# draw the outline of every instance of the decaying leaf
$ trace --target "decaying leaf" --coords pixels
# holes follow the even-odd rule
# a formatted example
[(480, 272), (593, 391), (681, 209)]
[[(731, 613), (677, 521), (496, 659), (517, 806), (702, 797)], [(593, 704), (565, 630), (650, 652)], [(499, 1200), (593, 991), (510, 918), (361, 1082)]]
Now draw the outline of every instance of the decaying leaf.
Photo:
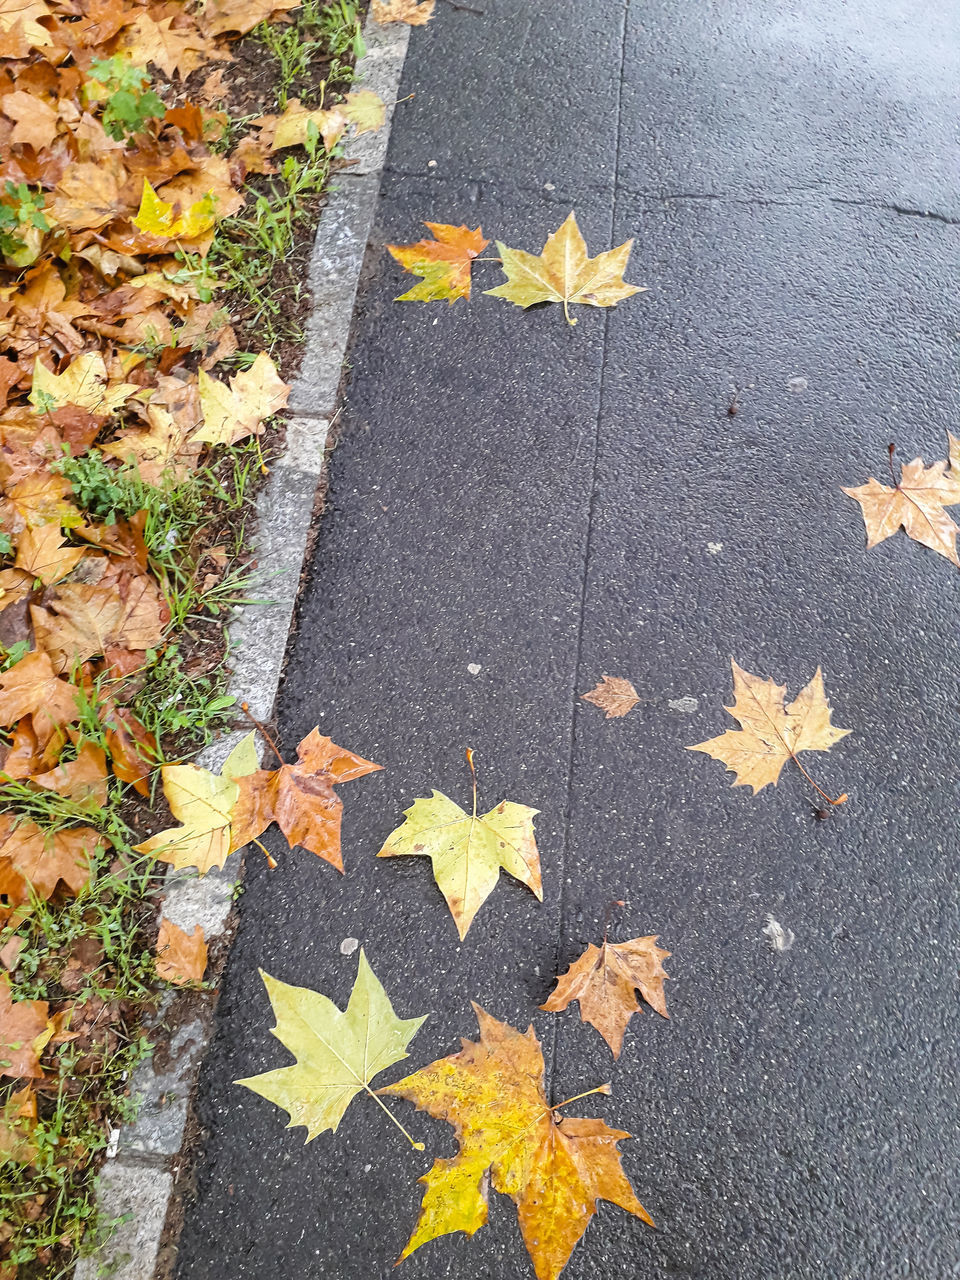
[(541, 255), (536, 255), (508, 248), (498, 241), (497, 245), (507, 279), (506, 283), (486, 292), (492, 296), (504, 298), (523, 308), (543, 302), (559, 302), (563, 304), (565, 316), (571, 325), (577, 322), (569, 313), (569, 304), (584, 304), (599, 307), (611, 307), (621, 300), (646, 289), (624, 283), (623, 278), (633, 243), (632, 239), (617, 248), (589, 258), (575, 215), (572, 211), (560, 228), (549, 236)]
[(406, 1258), (427, 1241), (457, 1230), (472, 1236), (488, 1219), (488, 1182), (516, 1203), (521, 1232), (539, 1280), (557, 1280), (602, 1199), (610, 1201), (652, 1226), (652, 1220), (637, 1198), (622, 1169), (617, 1143), (631, 1135), (609, 1127), (600, 1119), (564, 1118), (548, 1105), (544, 1090), (544, 1064), (540, 1045), (531, 1026), (525, 1035), (473, 1005), (480, 1027), (480, 1042), (463, 1041), (462, 1052), (439, 1061), (378, 1092), (408, 1099), (431, 1115), (451, 1123), (461, 1148), (453, 1159), (438, 1159), (421, 1181), (426, 1185), (420, 1219), (400, 1259)]
[(900, 480), (895, 487), (888, 486), (871, 477), (865, 485), (842, 490), (860, 504), (867, 534), (867, 545), (870, 549), (890, 537), (901, 527), (910, 538), (935, 551), (960, 567), (956, 543), (957, 526), (944, 508), (960, 503), (960, 440), (949, 434), (949, 471), (946, 461), (940, 460), (927, 467), (919, 457), (902, 467)]
[(658, 947), (656, 934), (616, 944), (604, 940), (601, 948), (593, 944), (557, 980), (556, 988), (541, 1008), (550, 1012), (561, 1012), (574, 1000), (579, 1002), (582, 1021), (589, 1023), (600, 1032), (617, 1059), (620, 1055), (625, 1031), (631, 1017), (641, 1008), (635, 994), (638, 989), (646, 1002), (664, 1018), (668, 1018), (663, 981), (668, 977), (662, 963), (671, 953)]
[(30, 1079), (44, 1076), (38, 1059), (53, 1032), (48, 1015), (48, 1003), (41, 1000), (14, 1000), (10, 980), (6, 973), (0, 976), (0, 1076)]
[(0, 725), (10, 725), (27, 715), (34, 715), (46, 723), (56, 725), (71, 723), (79, 718), (80, 714), (77, 703), (77, 690), (57, 675), (50, 658), (46, 653), (35, 652), (27, 654), (0, 676)]
[[(405, 813), (405, 821), (388, 836), (377, 856), (426, 856), (432, 859), (434, 876), (452, 914), (461, 939), (465, 937), (476, 914), (495, 887), (502, 868), (527, 886), (542, 902), (543, 892), (539, 857), (532, 822), (537, 810), (505, 800), (482, 816), (477, 815), (476, 779), (474, 774), (472, 814), (468, 814), (445, 795), (435, 790), (431, 798), (418, 798)], [(472, 753), (468, 752), (468, 761), (473, 769)]]
[(625, 716), (638, 703), (639, 699), (635, 688), (631, 682), (625, 678), (603, 675), (600, 683), (593, 689), (581, 696), (583, 700), (587, 701), (598, 707), (606, 713), (606, 718), (617, 718)]
[(480, 226), (471, 231), (468, 227), (425, 222), (435, 239), (424, 239), (409, 245), (387, 245), (388, 250), (407, 272), (424, 278), (395, 300), (426, 301), (445, 299), (451, 304), (459, 298), (469, 298), (471, 289), (471, 267), (473, 261), (489, 243), (483, 236)]
[(346, 94), (340, 109), (350, 122), (354, 124), (356, 136), (373, 131), (378, 131), (385, 122), (386, 107), (380, 96), (371, 90), (361, 89)]
[(0, 1165), (7, 1159), (22, 1164), (33, 1164), (38, 1153), (34, 1135), (37, 1121), (37, 1100), (33, 1085), (29, 1084), (11, 1094), (0, 1108)]
[(382, 1070), (407, 1057), (406, 1048), (427, 1016), (403, 1020), (397, 1017), (390, 1001), (361, 949), (357, 977), (345, 1012), (324, 995), (306, 988), (291, 986), (261, 972), (277, 1021), (272, 1032), (296, 1059), (295, 1064), (236, 1081), (290, 1113), (289, 1127), (306, 1126), (308, 1142), (326, 1130), (336, 1131), (350, 1102), (363, 1090), (374, 1096), (369, 1084)]
[[(731, 660), (734, 680), (735, 704), (725, 709), (741, 724), (741, 730), (728, 730), (719, 736), (686, 749), (703, 752), (725, 764), (736, 776), (733, 786), (750, 785), (755, 795), (767, 784), (776, 784), (785, 761), (792, 759), (809, 779), (796, 757), (802, 751), (827, 751), (851, 731), (831, 725), (831, 708), (826, 696), (820, 669), (792, 703), (784, 707), (785, 686), (777, 686), (772, 680), (753, 676)], [(846, 799), (845, 795), (830, 803), (839, 803)]]
[(40, 413), (70, 405), (86, 409), (99, 414), (112, 414), (132, 395), (141, 389), (134, 384), (123, 382), (110, 382), (102, 355), (98, 352), (86, 352), (74, 359), (60, 375), (51, 372), (38, 356), (35, 361), (30, 401)]
[(161, 770), (164, 793), (174, 816), (183, 825), (159, 832), (134, 848), (139, 852), (151, 855), (179, 869), (195, 867), (202, 876), (214, 866), (222, 867), (231, 851), (231, 817), (240, 793), (238, 779), (253, 772), (259, 767), (252, 732), (229, 754), (220, 775), (195, 765), (164, 765)]
[(335, 745), (329, 737), (323, 737), (315, 727), (298, 745), (298, 761), (272, 771), (258, 770), (238, 779), (238, 798), (233, 811), (232, 849), (238, 849), (261, 836), (273, 822), (277, 823), (291, 848), (300, 845), (343, 871), (340, 836), (343, 804), (333, 787), (383, 768)]
[(433, 16), (436, 0), (377, 0), (372, 0), (371, 13), (374, 20), (381, 24), (400, 22), (413, 26), (424, 25)]
[(155, 965), (157, 974), (163, 980), (179, 985), (201, 981), (206, 968), (208, 951), (203, 929), (198, 923), (190, 935), (165, 917), (161, 921), (157, 940)]

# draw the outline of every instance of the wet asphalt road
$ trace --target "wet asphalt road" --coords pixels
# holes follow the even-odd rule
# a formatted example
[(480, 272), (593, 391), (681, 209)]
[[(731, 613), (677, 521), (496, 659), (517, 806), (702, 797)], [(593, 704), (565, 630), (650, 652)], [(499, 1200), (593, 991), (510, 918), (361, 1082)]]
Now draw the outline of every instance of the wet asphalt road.
[[(345, 879), (308, 853), (282, 854), (275, 874), (252, 857), (198, 1111), (209, 1133), (182, 1242), (179, 1280), (386, 1280), (419, 1212), (418, 1175), (455, 1148), (449, 1127), (398, 1105), (429, 1151), (416, 1155), (374, 1106), (354, 1101), (339, 1131), (307, 1146), (273, 1106), (229, 1082), (285, 1062), (256, 967), (345, 1001), (357, 967), (339, 943), (359, 937), (401, 1016), (432, 1013), (411, 1047), (410, 1070), (452, 1050), (476, 1029), (469, 1000), (542, 1037), (556, 1100), (611, 1078), (615, 1092), (580, 1106), (637, 1135), (623, 1146), (625, 1168), (659, 1230), (604, 1204), (572, 1258), (564, 1280), (789, 1280), (960, 1276), (957, 833), (960, 577), (947, 561), (899, 536), (868, 553), (859, 509), (839, 488), (885, 475), (887, 441), (935, 460), (958, 425), (960, 10), (946, 0), (475, 0), (483, 16), (439, 2), (436, 20), (413, 34), (386, 178), (359, 311), (344, 423), (279, 711), (288, 749), (314, 725), (386, 770), (343, 787)], [(567, 329), (558, 306), (524, 313), (494, 299), (419, 307), (390, 301), (409, 283), (380, 245), (417, 239), (421, 219), (465, 223), (534, 252), (573, 207), (593, 252), (636, 236), (628, 279), (651, 290)], [(546, 900), (503, 878), (462, 946), (425, 861), (373, 858), (405, 806), (434, 787), (468, 804), (464, 745), (477, 751), (482, 806), (507, 798), (536, 806)], [(755, 798), (715, 762), (681, 748), (729, 728), (730, 658), (797, 691), (821, 663), (838, 724), (854, 731), (828, 755), (809, 757), (822, 784), (851, 798), (822, 822), (796, 770)], [(627, 899), (614, 938), (657, 932), (670, 951), (669, 1024), (648, 1012), (633, 1019), (619, 1064), (577, 1013), (538, 1014), (554, 975), (600, 934), (608, 900)], [(510, 1201), (494, 1195), (488, 1227), (428, 1244), (395, 1273), (407, 1280), (532, 1277)], [(631, 678), (642, 701), (626, 719), (609, 721), (577, 698), (606, 672)], [(797, 935), (792, 950), (776, 954), (761, 933), (769, 912)], [(481, 288), (500, 282), (494, 264), (475, 269)]]

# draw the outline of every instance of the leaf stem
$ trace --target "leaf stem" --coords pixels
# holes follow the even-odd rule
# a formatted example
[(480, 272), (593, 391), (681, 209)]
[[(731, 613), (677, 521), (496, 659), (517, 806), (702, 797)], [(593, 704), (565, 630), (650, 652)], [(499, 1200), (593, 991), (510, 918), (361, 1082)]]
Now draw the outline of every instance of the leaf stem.
[(823, 791), (807, 772), (794, 752), (790, 751), (790, 756), (803, 776), (818, 793), (818, 794), (832, 806), (837, 806), (847, 801), (848, 797), (847, 793), (843, 793), (836, 799), (832, 798)]
[(370, 1089), (368, 1085), (364, 1085), (365, 1089), (408, 1140), (415, 1150), (422, 1151), (426, 1150), (424, 1144), (415, 1141), (403, 1125), (386, 1106), (376, 1092)]
[(466, 750), (466, 758), (472, 775), (473, 789), (473, 818), (476, 819), (477, 813), (477, 780), (474, 762), (474, 757), (472, 748), (467, 747)]
[(604, 945), (607, 944), (610, 919), (614, 908), (625, 906), (625, 900), (611, 900), (607, 906), (604, 927)]
[(261, 734), (271, 748), (282, 767), (285, 763), (273, 739), (265, 727), (251, 714), (248, 703), (245, 701), (241, 703), (241, 710), (246, 717), (256, 728)]
[(549, 1108), (551, 1113), (585, 1097), (594, 1094), (600, 1094), (609, 1095), (611, 1091), (611, 1086), (609, 1082), (573, 1096)]

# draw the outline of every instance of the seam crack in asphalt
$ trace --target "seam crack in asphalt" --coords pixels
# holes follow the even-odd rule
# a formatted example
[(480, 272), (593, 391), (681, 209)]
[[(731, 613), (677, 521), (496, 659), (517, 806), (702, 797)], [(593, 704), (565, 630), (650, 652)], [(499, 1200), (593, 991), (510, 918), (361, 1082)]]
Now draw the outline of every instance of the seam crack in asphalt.
[[(600, 381), (598, 391), (586, 532), (584, 542), (583, 574), (575, 657), (573, 667), (573, 684), (569, 725), (569, 742), (564, 830), (559, 862), (560, 891), (559, 895), (557, 937), (554, 961), (554, 975), (558, 975), (566, 902), (566, 881), (565, 874), (571, 830), (573, 773), (576, 747), (575, 733), (585, 620), (593, 526), (597, 494), (597, 473), (606, 376), (606, 357), (610, 312), (604, 310)], [(610, 214), (611, 241), (614, 233), (619, 190), (618, 177), (622, 142), (623, 88), (628, 26), (631, 0), (626, 0), (623, 10), (619, 83), (616, 120), (616, 138)], [(554, 1084), (559, 1034), (559, 1019), (554, 1017), (551, 1028), (551, 1044), (546, 1084), (549, 1101), (554, 1104)]]

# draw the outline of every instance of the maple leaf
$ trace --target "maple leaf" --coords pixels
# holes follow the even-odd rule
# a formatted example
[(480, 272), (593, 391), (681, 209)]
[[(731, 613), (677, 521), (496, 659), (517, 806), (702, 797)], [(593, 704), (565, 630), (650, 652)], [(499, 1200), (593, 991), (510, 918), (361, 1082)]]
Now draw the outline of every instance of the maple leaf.
[(250, 732), (231, 752), (224, 763), (220, 776), (197, 765), (164, 765), (161, 769), (163, 789), (173, 816), (183, 825), (161, 831), (135, 847), (137, 852), (151, 855), (179, 869), (195, 867), (202, 876), (214, 866), (222, 867), (231, 851), (231, 815), (239, 796), (238, 778), (255, 770), (258, 762), (254, 745), (254, 735)]
[[(407, 1056), (406, 1048), (428, 1015), (404, 1020), (397, 1017), (390, 1001), (361, 949), (357, 976), (346, 1010), (341, 1011), (329, 998), (310, 989), (288, 985), (260, 970), (277, 1022), (272, 1032), (296, 1059), (296, 1064), (235, 1081), (290, 1113), (289, 1129), (303, 1124), (307, 1130), (306, 1143), (328, 1129), (335, 1133), (350, 1102), (363, 1090), (383, 1105), (369, 1086), (376, 1075)], [(398, 1125), (417, 1149), (423, 1149)]]
[(935, 551), (960, 567), (956, 543), (957, 526), (943, 508), (960, 503), (960, 440), (948, 434), (950, 449), (950, 470), (946, 471), (947, 463), (941, 459), (927, 468), (919, 457), (902, 467), (900, 482), (892, 488), (870, 477), (867, 483), (855, 488), (843, 488), (843, 492), (860, 503), (867, 535), (867, 545), (870, 549), (890, 537), (902, 527), (910, 538)]
[[(734, 681), (735, 704), (727, 709), (742, 727), (686, 749), (703, 752), (723, 763), (737, 775), (733, 786), (750, 785), (755, 795), (767, 784), (776, 784), (783, 766), (791, 758), (808, 780), (812, 782), (797, 759), (798, 752), (809, 750), (826, 751), (851, 731), (831, 725), (831, 709), (825, 693), (820, 667), (809, 683), (789, 706), (783, 706), (786, 687), (745, 672), (731, 659)], [(846, 799), (844, 795), (832, 803), (840, 803)]]
[(662, 963), (671, 953), (656, 946), (656, 935), (651, 935), (612, 945), (605, 939), (601, 948), (593, 944), (558, 978), (555, 990), (540, 1008), (550, 1012), (563, 1011), (573, 999), (579, 1002), (582, 1020), (594, 1026), (607, 1042), (615, 1058), (619, 1057), (626, 1027), (634, 1013), (641, 1009), (634, 992), (639, 990), (649, 1005), (664, 1018), (668, 1018), (663, 984), (667, 976)]
[[(418, 798), (405, 813), (405, 821), (389, 835), (377, 856), (428, 856), (432, 860), (434, 876), (455, 921), (461, 940), (465, 937), (476, 914), (498, 882), (501, 868), (522, 882), (542, 901), (543, 893), (539, 858), (532, 823), (537, 810), (505, 800), (482, 816), (477, 815), (476, 777), (474, 772), (472, 815), (468, 814), (444, 794), (434, 790), (431, 799)], [(467, 752), (468, 762), (473, 772), (472, 752)]]
[[(313, 128), (322, 140), (326, 151), (331, 151), (341, 137), (350, 121), (345, 105), (336, 105), (330, 108), (309, 109), (303, 106), (298, 98), (292, 98), (281, 115), (265, 115), (251, 122), (260, 130), (258, 145), (268, 145), (271, 152), (291, 147), (305, 145)], [(357, 114), (363, 115), (362, 108)]]
[(103, 227), (124, 212), (126, 207), (121, 194), (127, 175), (122, 160), (113, 153), (108, 153), (95, 162), (83, 162), (70, 164), (54, 189), (51, 213), (56, 222), (68, 230), (93, 230)]
[(103, 808), (108, 802), (106, 755), (102, 748), (88, 740), (82, 743), (75, 759), (59, 765), (46, 773), (33, 775), (30, 780), (40, 787), (54, 791), (80, 804), (91, 804), (97, 808)]
[(572, 211), (560, 228), (549, 236), (541, 256), (511, 249), (497, 241), (507, 283), (485, 292), (491, 296), (504, 298), (523, 308), (543, 302), (562, 302), (567, 321), (572, 325), (578, 322), (569, 315), (569, 304), (585, 304), (598, 307), (611, 307), (621, 300), (646, 289), (624, 283), (623, 278), (633, 243), (632, 239), (614, 249), (589, 259), (575, 216)]
[(480, 1028), (480, 1042), (463, 1041), (463, 1049), (378, 1092), (407, 1099), (432, 1116), (448, 1121), (454, 1128), (461, 1148), (453, 1159), (438, 1159), (421, 1181), (426, 1185), (419, 1222), (401, 1256), (401, 1261), (427, 1241), (457, 1230), (472, 1236), (488, 1219), (487, 1180), (516, 1203), (520, 1228), (539, 1280), (557, 1280), (594, 1213), (597, 1200), (605, 1199), (653, 1225), (622, 1170), (617, 1142), (630, 1136), (596, 1119), (560, 1118), (548, 1104), (544, 1091), (544, 1061), (532, 1025), (524, 1035), (473, 1004)]
[(0, 1076), (38, 1078), (44, 1075), (39, 1063), (39, 1056), (49, 1039), (53, 1029), (48, 1018), (48, 1003), (41, 1000), (13, 1001), (9, 976), (4, 974), (0, 976)]
[(619, 677), (610, 677), (604, 674), (601, 681), (595, 688), (580, 697), (605, 711), (607, 718), (617, 718), (625, 716), (640, 701), (635, 688), (629, 680)]
[(60, 583), (54, 590), (57, 595), (45, 599), (45, 606), (31, 606), (31, 617), (38, 646), (48, 653), (60, 670), (68, 670), (76, 661), (84, 661), (114, 645), (131, 650), (144, 650), (158, 646), (164, 637), (159, 590), (147, 575), (139, 574), (118, 584), (106, 585), (77, 582)]
[(275, 364), (266, 353), (260, 353), (249, 368), (239, 372), (231, 378), (229, 386), (212, 378), (202, 369), (198, 375), (200, 404), (204, 422), (190, 437), (190, 442), (231, 445), (252, 434), (262, 434), (264, 421), (278, 412), (286, 405), (290, 389), (279, 377)]
[(464, 225), (458, 226), (426, 222), (425, 224), (434, 236), (434, 240), (424, 239), (409, 245), (387, 245), (388, 250), (407, 272), (424, 277), (422, 281), (394, 300), (425, 301), (445, 299), (451, 304), (459, 298), (469, 298), (471, 289), (471, 267), (473, 261), (490, 242), (483, 237), (480, 226), (472, 231)]
[(190, 935), (164, 917), (160, 924), (156, 948), (155, 966), (158, 977), (175, 985), (181, 985), (201, 981), (207, 965), (208, 951), (203, 929), (198, 923)]
[(377, 131), (384, 125), (386, 108), (380, 96), (371, 90), (359, 90), (346, 94), (343, 103), (338, 105), (340, 110), (355, 127), (356, 136), (373, 131)]
[(80, 716), (77, 704), (77, 690), (59, 678), (55, 672), (49, 654), (34, 651), (26, 655), (0, 676), (0, 724), (7, 725), (14, 723), (26, 715), (32, 715), (55, 725), (63, 725), (77, 720)]
[(4, 96), (0, 101), (0, 108), (16, 124), (10, 138), (12, 144), (28, 144), (38, 151), (50, 145), (55, 139), (58, 129), (59, 113), (35, 95), (24, 91), (15, 91)]
[(43, 0), (1, 0), (0, 5), (0, 32), (5, 33), (17, 30), (30, 46), (36, 48), (44, 48), (54, 44), (51, 32), (41, 25), (41, 20), (53, 18), (53, 13)]
[(217, 221), (216, 205), (212, 194), (208, 193), (189, 205), (184, 213), (176, 213), (174, 203), (162, 199), (145, 177), (139, 210), (132, 220), (136, 229), (159, 239), (178, 239), (193, 240), (211, 230)]
[(323, 737), (315, 727), (298, 745), (296, 764), (283, 764), (275, 771), (249, 771), (237, 780), (239, 795), (233, 811), (231, 849), (235, 850), (256, 839), (275, 821), (292, 847), (300, 845), (343, 871), (340, 836), (343, 805), (333, 786), (379, 771), (382, 767), (335, 745), (329, 737)]
[(23, 570), (46, 585), (51, 585), (67, 575), (73, 570), (85, 554), (86, 548), (67, 547), (58, 524), (51, 523), (45, 525), (30, 527), (22, 534), (18, 543), (15, 567)]
[(213, 36), (230, 32), (245, 34), (270, 17), (298, 7), (302, 0), (205, 0), (200, 21), (204, 30)]
[(127, 707), (118, 707), (111, 698), (103, 696), (100, 703), (99, 717), (104, 729), (106, 746), (111, 758), (111, 765), (115, 776), (122, 781), (129, 783), (143, 796), (150, 795), (149, 774), (161, 755), (155, 738)]
[(33, 822), (26, 821), (15, 824), (12, 818), (4, 814), (0, 819), (0, 871), (2, 875), (3, 893), (11, 905), (27, 905), (30, 901), (31, 891), (44, 901), (49, 900), (62, 882), (76, 895), (88, 882), (96, 859), (107, 846), (107, 840), (91, 827), (74, 827), (46, 833)]
[(71, 404), (100, 414), (112, 414), (132, 395), (142, 390), (136, 384), (121, 382), (110, 383), (103, 357), (99, 352), (85, 352), (72, 361), (62, 374), (55, 374), (46, 367), (38, 356), (35, 360), (32, 385), (29, 397), (30, 403), (41, 413)]
[(372, 0), (371, 13), (374, 21), (382, 25), (395, 22), (404, 23), (411, 26), (424, 25), (434, 14), (435, 0), (376, 0)]
[[(201, 36), (193, 24), (173, 26), (174, 16), (166, 17), (157, 22), (147, 13), (141, 13), (127, 30), (120, 48), (138, 65), (152, 63), (161, 69), (166, 76), (176, 75), (182, 79), (207, 61), (224, 57), (209, 40)], [(176, 20), (179, 24), (183, 19), (178, 15)]]

